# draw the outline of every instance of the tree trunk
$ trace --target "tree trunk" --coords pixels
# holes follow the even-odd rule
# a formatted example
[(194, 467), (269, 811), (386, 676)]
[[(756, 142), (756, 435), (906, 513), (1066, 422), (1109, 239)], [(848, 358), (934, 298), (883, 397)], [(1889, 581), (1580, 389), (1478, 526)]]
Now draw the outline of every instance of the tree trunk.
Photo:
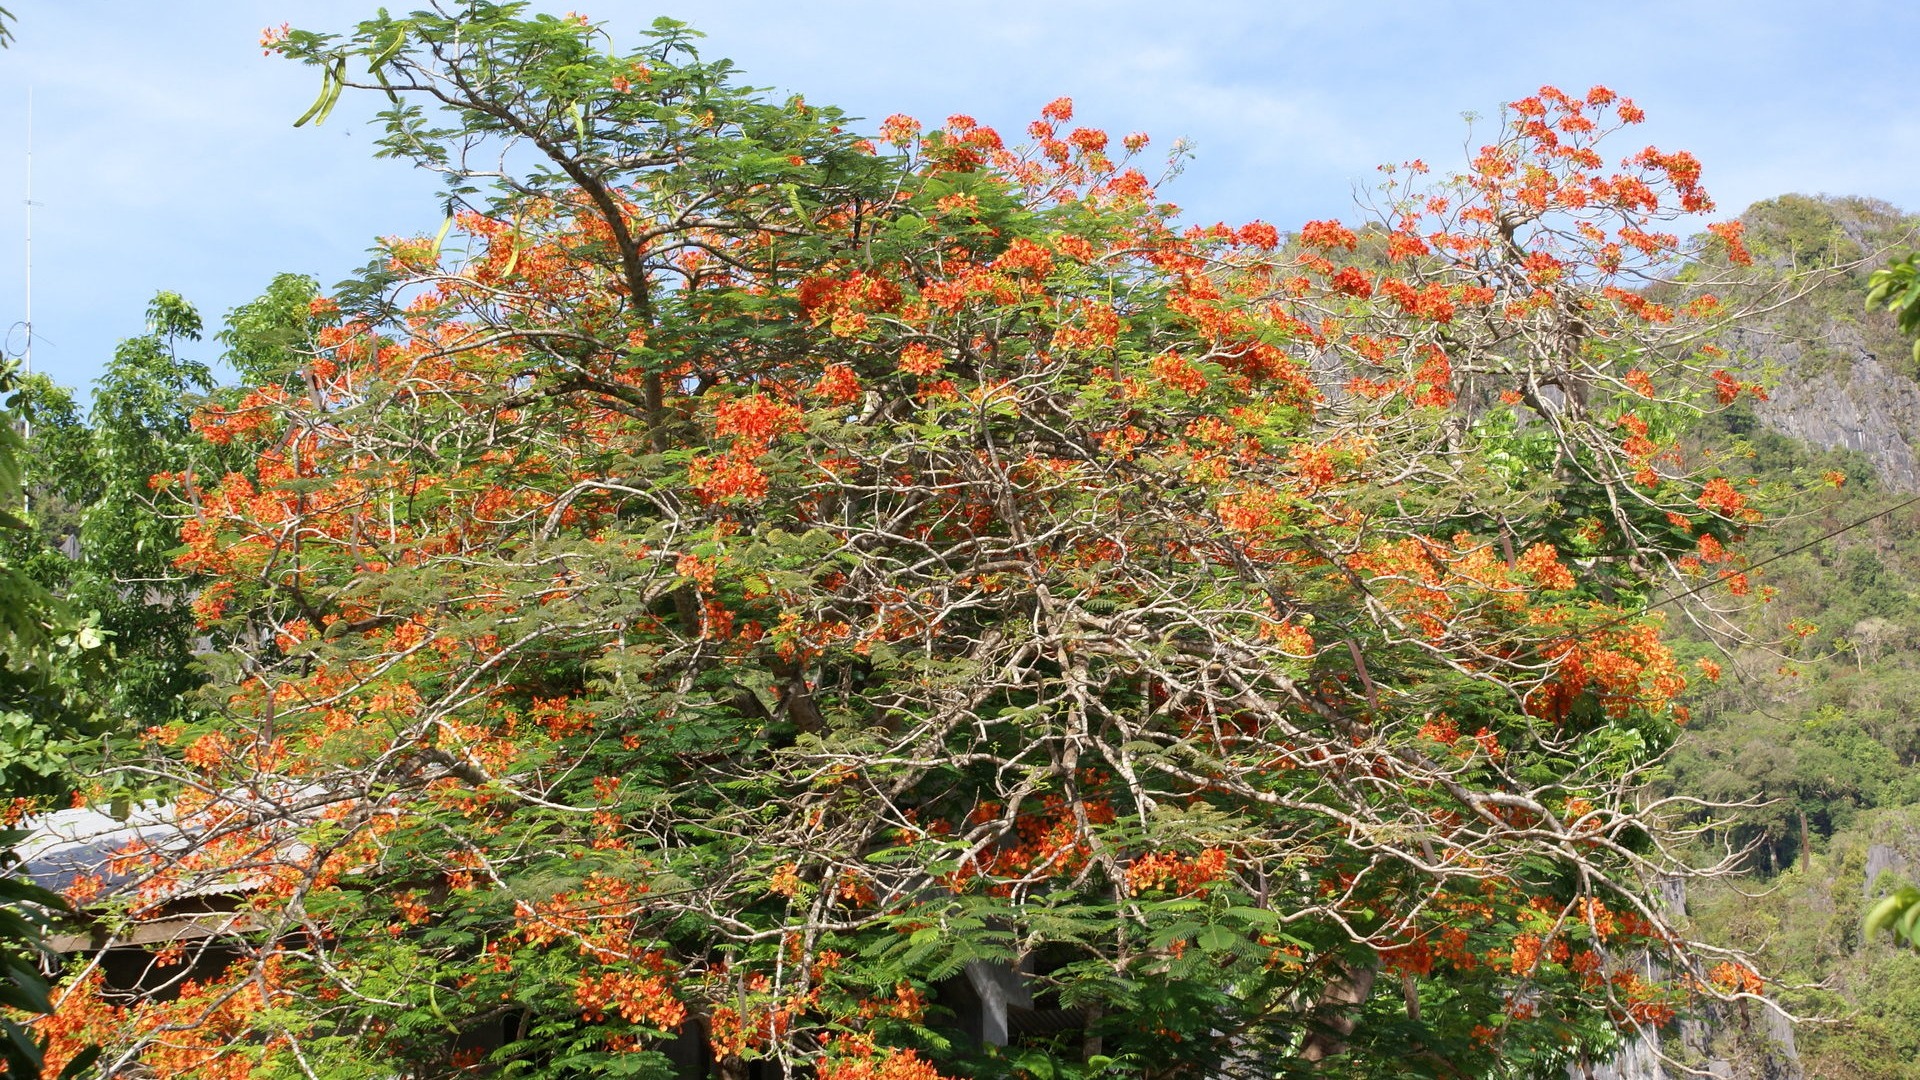
[(1097, 1027), (1104, 1014), (1104, 1008), (1097, 1004), (1089, 1004), (1084, 1009), (1084, 1034), (1081, 1050), (1083, 1063), (1103, 1053), (1103, 1039), (1097, 1032)]
[(1323, 990), (1313, 1009), (1309, 1022), (1312, 1026), (1301, 1046), (1300, 1055), (1304, 1060), (1316, 1063), (1345, 1050), (1347, 1037), (1351, 1035), (1357, 1022), (1358, 1008), (1370, 994), (1379, 969), (1379, 958), (1375, 956), (1361, 966), (1336, 965), (1336, 973)]

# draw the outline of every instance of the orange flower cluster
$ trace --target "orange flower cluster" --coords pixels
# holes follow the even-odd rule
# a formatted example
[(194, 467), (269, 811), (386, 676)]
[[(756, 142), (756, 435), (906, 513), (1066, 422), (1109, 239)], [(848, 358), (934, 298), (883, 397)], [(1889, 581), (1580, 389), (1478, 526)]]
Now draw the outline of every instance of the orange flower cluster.
[(1517, 560), (1516, 567), (1532, 579), (1540, 588), (1550, 590), (1564, 590), (1573, 588), (1576, 583), (1572, 573), (1558, 559), (1558, 552), (1551, 544), (1537, 543), (1528, 547)]
[(130, 1036), (150, 1039), (140, 1061), (141, 1068), (159, 1076), (190, 1076), (212, 1080), (249, 1080), (262, 1065), (271, 1073), (285, 1047), (284, 1038), (274, 1037), (252, 1047), (252, 1052), (234, 1052), (248, 1037), (252, 1021), (265, 1007), (283, 1005), (285, 965), (276, 955), (238, 980), (230, 975), (213, 981), (186, 980), (170, 1000), (145, 999), (128, 1006), (109, 1005), (103, 975), (96, 969), (53, 994), (54, 1012), (34, 1024), (34, 1030), (45, 1042), (44, 1067), (59, 1071), (89, 1045), (111, 1045)]
[(797, 406), (763, 393), (756, 393), (745, 397), (722, 401), (714, 406), (715, 430), (719, 435), (733, 437), (736, 446), (743, 446), (757, 453), (762, 452), (780, 435), (802, 430), (804, 425), (802, 412)]
[(596, 873), (588, 877), (577, 890), (560, 892), (543, 901), (516, 903), (517, 935), (529, 945), (542, 947), (562, 938), (574, 939), (583, 955), (608, 960), (647, 959), (657, 966), (662, 958), (632, 945), (635, 923), (646, 913), (646, 898), (652, 891), (652, 885)]
[(1080, 300), (1070, 306), (1072, 321), (1064, 321), (1053, 333), (1052, 348), (1059, 351), (1078, 352), (1112, 347), (1118, 340), (1123, 324), (1119, 315), (1111, 305), (1092, 300)]
[(248, 393), (231, 409), (209, 404), (196, 412), (190, 420), (190, 427), (214, 445), (227, 445), (237, 440), (245, 442), (260, 442), (278, 433), (287, 394), (279, 387), (265, 387)]
[(627, 1022), (669, 1032), (678, 1030), (689, 1016), (685, 1004), (677, 999), (665, 978), (658, 974), (633, 972), (606, 972), (584, 976), (577, 982), (575, 996), (584, 1018), (590, 1021), (603, 1020), (608, 1012), (616, 1013)]
[(917, 1023), (924, 1019), (927, 1002), (925, 996), (909, 982), (902, 981), (897, 983), (890, 998), (862, 1001), (859, 1011), (863, 1018), (885, 1017)]
[(774, 894), (791, 898), (798, 895), (802, 887), (802, 882), (798, 873), (798, 863), (788, 862), (778, 868), (769, 880), (768, 891)]
[(1207, 378), (1198, 368), (1174, 351), (1156, 356), (1151, 365), (1152, 374), (1164, 385), (1187, 394), (1200, 394), (1209, 384)]
[(1147, 853), (1134, 859), (1126, 870), (1126, 886), (1130, 895), (1151, 891), (1166, 891), (1181, 895), (1206, 896), (1211, 885), (1225, 878), (1229, 862), (1228, 852), (1218, 847), (1208, 847), (1189, 859), (1170, 852)]
[(1751, 506), (1747, 497), (1733, 487), (1725, 477), (1713, 477), (1704, 486), (1697, 500), (1699, 506), (1727, 518), (1744, 523), (1759, 522), (1761, 515)]
[(837, 1037), (830, 1042), (816, 1068), (819, 1080), (943, 1080), (932, 1064), (919, 1057), (914, 1050), (877, 1049), (869, 1038), (849, 1035)]
[(1280, 650), (1293, 656), (1302, 657), (1312, 656), (1317, 651), (1317, 646), (1309, 630), (1289, 620), (1278, 622), (1269, 622), (1262, 625), (1260, 631), (1262, 637), (1272, 641)]
[(945, 357), (939, 350), (919, 342), (912, 342), (903, 348), (898, 363), (900, 370), (921, 377), (933, 377), (945, 366)]
[(1764, 993), (1764, 982), (1750, 966), (1723, 960), (1708, 972), (1708, 979), (1714, 986), (1727, 993), (1740, 993), (1758, 995)]
[[(1073, 807), (1064, 797), (1049, 794), (1042, 799), (1042, 810), (1018, 814), (1015, 820), (1013, 842), (1005, 844), (975, 866), (969, 865), (950, 877), (949, 885), (957, 890), (977, 876), (987, 879), (990, 891), (1005, 892), (1009, 880), (1072, 876), (1083, 868), (1093, 853)], [(1092, 798), (1081, 805), (1089, 825), (1108, 825), (1116, 819), (1111, 802)], [(989, 817), (998, 810), (985, 804), (978, 812)]]
[(1528, 705), (1538, 716), (1563, 718), (1583, 694), (1594, 694), (1609, 715), (1622, 716), (1636, 707), (1656, 714), (1667, 710), (1687, 685), (1672, 653), (1660, 637), (1658, 623), (1644, 621), (1611, 628), (1598, 635), (1560, 642), (1547, 650), (1556, 667), (1554, 679), (1529, 696)]
[(1462, 533), (1444, 543), (1428, 538), (1406, 538), (1378, 544), (1348, 557), (1348, 568), (1369, 575), (1375, 594), (1436, 640), (1446, 635), (1464, 611), (1483, 612), (1489, 617), (1520, 612), (1527, 606), (1529, 588), (1544, 590), (1572, 589), (1577, 582), (1552, 545), (1542, 542), (1531, 545), (1510, 565), (1500, 557), (1494, 546)]
[(736, 502), (756, 503), (767, 495), (770, 481), (754, 461), (738, 453), (730, 452), (722, 455), (697, 458), (688, 464), (688, 483), (701, 502), (708, 505), (720, 505)]
[(1519, 975), (1531, 974), (1539, 962), (1543, 941), (1538, 935), (1530, 932), (1523, 932), (1513, 939), (1510, 964), (1512, 972)]

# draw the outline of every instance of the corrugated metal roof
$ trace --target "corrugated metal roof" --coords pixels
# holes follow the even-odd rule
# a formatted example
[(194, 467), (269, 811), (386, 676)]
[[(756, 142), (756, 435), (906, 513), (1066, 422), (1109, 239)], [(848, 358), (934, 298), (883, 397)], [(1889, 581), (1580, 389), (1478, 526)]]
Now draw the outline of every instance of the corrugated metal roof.
[(176, 824), (170, 809), (153, 802), (137, 806), (123, 819), (90, 807), (64, 810), (24, 820), (20, 827), (29, 834), (16, 849), (26, 875), (36, 884), (56, 892), (66, 889), (83, 873), (99, 877), (108, 889), (126, 883), (133, 875), (113, 870), (110, 860), (138, 845), (146, 850), (162, 852), (183, 850), (192, 840)]

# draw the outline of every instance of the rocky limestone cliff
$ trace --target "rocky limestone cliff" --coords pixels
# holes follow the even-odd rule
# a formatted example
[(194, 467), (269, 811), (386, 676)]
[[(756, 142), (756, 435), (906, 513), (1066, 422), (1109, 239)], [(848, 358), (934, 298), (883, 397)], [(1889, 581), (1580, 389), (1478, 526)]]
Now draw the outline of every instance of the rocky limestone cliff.
[(1822, 449), (1845, 449), (1865, 455), (1886, 488), (1920, 492), (1920, 388), (1910, 343), (1900, 336), (1890, 315), (1865, 308), (1866, 278), (1893, 253), (1920, 244), (1919, 221), (1878, 200), (1789, 195), (1754, 205), (1744, 216), (1756, 253), (1785, 280), (1799, 276), (1788, 300), (1727, 336), (1724, 343), (1745, 369), (1770, 379), (1770, 399), (1754, 406), (1755, 417), (1767, 428)]
[(1835, 326), (1828, 342), (1839, 361), (1814, 367), (1806, 362), (1804, 346), (1792, 341), (1774, 343), (1763, 355), (1786, 370), (1772, 388), (1770, 399), (1755, 406), (1755, 415), (1768, 429), (1823, 449), (1846, 449), (1865, 455), (1885, 487), (1899, 491), (1920, 491), (1920, 468), (1914, 447), (1920, 446), (1920, 385), (1906, 372), (1910, 358), (1900, 354), (1889, 361), (1871, 351), (1859, 326)]
[(1802, 1080), (1803, 1074), (1795, 1048), (1793, 1026), (1776, 1012), (1750, 1003), (1743, 1008), (1732, 1007), (1716, 1009), (1698, 1018), (1681, 1021), (1663, 1040), (1659, 1051), (1645, 1038), (1634, 1038), (1610, 1062), (1569, 1069), (1570, 1080), (1688, 1080), (1703, 1075), (1722, 1080)]

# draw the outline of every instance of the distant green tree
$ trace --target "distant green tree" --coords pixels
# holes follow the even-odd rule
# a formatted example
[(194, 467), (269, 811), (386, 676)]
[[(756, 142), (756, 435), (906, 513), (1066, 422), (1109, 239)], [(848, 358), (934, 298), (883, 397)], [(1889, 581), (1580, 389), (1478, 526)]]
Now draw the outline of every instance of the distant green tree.
[[(25, 571), (11, 543), (0, 545), (0, 792), (12, 797), (47, 794), (63, 782), (67, 756), (93, 727), (93, 706), (82, 689), (102, 640), (102, 632)], [(0, 394), (7, 395), (0, 411), (0, 533), (10, 542), (31, 528), (25, 515), (28, 500), (22, 483), (21, 460), (24, 440), (18, 427), (16, 378), (11, 369), (0, 370)]]
[[(154, 511), (150, 479), (157, 474), (224, 474), (242, 463), (239, 451), (209, 445), (193, 435), (189, 421), (196, 406), (220, 398), (208, 366), (182, 352), (205, 329), (197, 311), (177, 294), (162, 292), (148, 305), (146, 333), (122, 341), (95, 387), (91, 411), (84, 413), (71, 392), (39, 376), (22, 381), (21, 407), (33, 428), (21, 459), (22, 480), (35, 511), (23, 529), (0, 540), (16, 566), (49, 592), (65, 597), (74, 610), (94, 613), (113, 650), (114, 662), (94, 689), (111, 736), (181, 720), (193, 710), (193, 692), (203, 681), (195, 655), (211, 643), (195, 630), (191, 606), (199, 584), (173, 564), (171, 554), (180, 546), (179, 521)], [(257, 386), (283, 380), (314, 321), (307, 307), (318, 286), (309, 278), (283, 274), (258, 298), (233, 310), (216, 337), (225, 347), (224, 360)]]
[(116, 649), (115, 677), (103, 693), (105, 709), (123, 726), (149, 726), (175, 720), (187, 708), (186, 696), (200, 682), (192, 670), (191, 586), (171, 563), (169, 553), (179, 545), (177, 524), (152, 512), (150, 478), (158, 473), (177, 473), (192, 466), (190, 411), (214, 384), (207, 366), (180, 355), (181, 344), (201, 338), (202, 324), (197, 311), (176, 294), (161, 292), (150, 302), (147, 333), (121, 342), (96, 388), (91, 417), (93, 460), (80, 478), (98, 485), (85, 496), (78, 532), (79, 562), (71, 584), (74, 602), (100, 612), (104, 626), (112, 632)]
[[(0, 786), (0, 792), (10, 796), (41, 792), (60, 783), (68, 748), (91, 727), (91, 710), (82, 688), (102, 642), (99, 633), (9, 559), (0, 558)], [(44, 930), (50, 917), (66, 908), (63, 900), (13, 873), (19, 860), (13, 848), (26, 834), (13, 829), (0, 833), (0, 1006), (29, 1013), (50, 1013), (48, 985), (38, 969)], [(0, 530), (10, 534), (27, 530), (27, 521), (17, 512), (26, 503), (19, 462), (24, 442), (17, 425), (14, 370), (0, 367), (0, 394), (7, 395), (0, 409)], [(39, 1077), (44, 1047), (15, 1016), (0, 1015), (0, 1059), (9, 1077)], [(74, 1075), (88, 1067), (89, 1057), (76, 1057), (63, 1075)]]
[(317, 280), (301, 274), (283, 273), (276, 276), (260, 296), (230, 311), (215, 338), (224, 346), (223, 360), (239, 374), (241, 386), (276, 385), (291, 388), (300, 386), (299, 365), (312, 356), (315, 348), (314, 336), (328, 321), (314, 315), (313, 302), (321, 293)]

